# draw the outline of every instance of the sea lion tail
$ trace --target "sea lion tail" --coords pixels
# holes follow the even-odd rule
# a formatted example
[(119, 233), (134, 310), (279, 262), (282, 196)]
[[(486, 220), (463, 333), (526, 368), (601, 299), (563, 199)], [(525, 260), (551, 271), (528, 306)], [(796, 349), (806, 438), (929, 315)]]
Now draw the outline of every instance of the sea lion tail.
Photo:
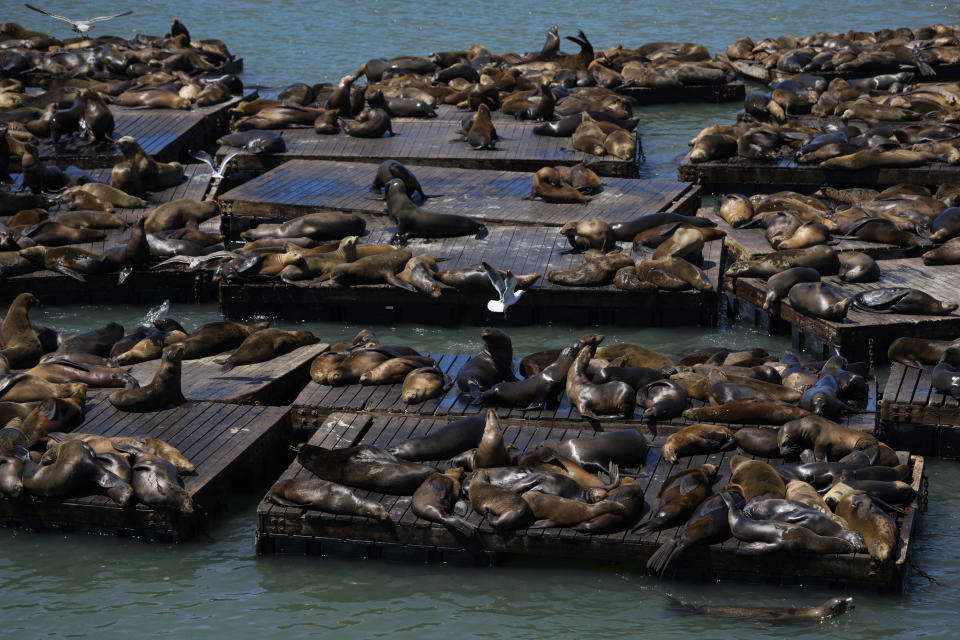
[(679, 538), (673, 538), (662, 544), (650, 557), (646, 565), (647, 571), (653, 575), (662, 576), (668, 565), (678, 552), (678, 548)]
[(620, 471), (618, 465), (611, 461), (608, 466), (607, 474), (609, 479), (605, 487), (607, 489), (611, 489), (619, 485), (620, 477)]

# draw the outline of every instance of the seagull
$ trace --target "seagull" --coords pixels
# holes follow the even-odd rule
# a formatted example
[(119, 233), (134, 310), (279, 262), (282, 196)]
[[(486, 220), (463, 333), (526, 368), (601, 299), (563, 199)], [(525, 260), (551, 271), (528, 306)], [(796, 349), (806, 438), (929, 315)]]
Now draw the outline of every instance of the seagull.
[(223, 179), (225, 176), (225, 171), (228, 164), (233, 158), (245, 150), (241, 148), (231, 150), (224, 158), (219, 167), (216, 166), (212, 157), (207, 152), (202, 150), (194, 151), (189, 151), (192, 156), (206, 164), (211, 168), (213, 179)]
[(96, 22), (109, 20), (114, 18), (128, 15), (133, 13), (132, 9), (125, 12), (113, 15), (96, 17), (85, 20), (76, 21), (61, 15), (54, 14), (25, 3), (26, 7), (55, 19), (57, 19), (71, 23), (73, 25), (72, 30), (83, 36), (95, 28), (92, 23)]
[(488, 300), (487, 307), (489, 311), (497, 313), (504, 313), (508, 307), (517, 302), (524, 293), (524, 290), (516, 291), (517, 281), (512, 271), (507, 271), (506, 279), (495, 269), (483, 261), (482, 265), (491, 283), (499, 295), (499, 300)]

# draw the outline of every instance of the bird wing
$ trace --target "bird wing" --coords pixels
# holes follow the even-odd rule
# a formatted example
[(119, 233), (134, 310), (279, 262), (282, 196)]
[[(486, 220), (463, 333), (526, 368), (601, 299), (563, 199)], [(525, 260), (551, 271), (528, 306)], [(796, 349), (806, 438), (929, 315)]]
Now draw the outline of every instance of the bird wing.
[(243, 153), (244, 149), (239, 148), (232, 150), (226, 155), (221, 163), (219, 168), (217, 172), (222, 177), (225, 170), (230, 161), (239, 154)]
[(500, 297), (502, 301), (506, 293), (506, 286), (503, 278), (498, 271), (497, 271), (485, 262), (481, 262), (482, 265), (489, 279)]
[(189, 150), (190, 155), (204, 163), (210, 167), (213, 172), (216, 172), (217, 169), (213, 159), (207, 151), (201, 150)]
[(512, 296), (516, 292), (517, 284), (517, 280), (512, 271), (508, 270), (507, 275), (505, 281), (505, 293)]
[(69, 18), (56, 14), (51, 13), (38, 8), (26, 3), (25, 4), (26, 7), (43, 14), (53, 18), (61, 20), (75, 24), (75, 22)]
[(108, 20), (118, 17), (125, 16), (133, 13), (133, 10), (129, 10), (122, 13), (112, 15), (96, 17), (88, 19), (85, 22), (89, 23)]

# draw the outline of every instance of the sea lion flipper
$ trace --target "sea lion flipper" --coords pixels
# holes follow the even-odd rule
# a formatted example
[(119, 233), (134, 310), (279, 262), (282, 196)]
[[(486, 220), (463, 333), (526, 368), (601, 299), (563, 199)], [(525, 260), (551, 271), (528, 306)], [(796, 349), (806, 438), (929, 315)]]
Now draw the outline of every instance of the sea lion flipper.
[(693, 476), (689, 474), (680, 479), (679, 488), (681, 495), (686, 495), (699, 487), (699, 483)]
[(69, 268), (62, 265), (56, 265), (55, 270), (61, 273), (77, 280), (85, 283), (86, 281), (85, 277), (81, 274)]
[(122, 269), (119, 273), (118, 278), (118, 285), (122, 285), (128, 277), (132, 274), (134, 270), (132, 266), (127, 266)]
[(387, 283), (399, 288), (407, 290), (415, 293), (419, 292), (414, 286), (399, 279), (395, 273), (385, 272), (384, 278)]
[(528, 529), (536, 529), (549, 528), (561, 526), (556, 523), (551, 519), (546, 519), (544, 520), (539, 520), (530, 525)]

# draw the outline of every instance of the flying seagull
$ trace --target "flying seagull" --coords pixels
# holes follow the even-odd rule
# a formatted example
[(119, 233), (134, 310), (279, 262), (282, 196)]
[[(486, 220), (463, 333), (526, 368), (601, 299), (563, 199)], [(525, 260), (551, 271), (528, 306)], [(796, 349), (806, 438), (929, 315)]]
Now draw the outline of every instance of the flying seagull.
[(134, 13), (131, 9), (125, 12), (113, 15), (96, 17), (85, 20), (73, 20), (64, 16), (51, 13), (25, 3), (26, 7), (55, 19), (57, 19), (71, 23), (73, 25), (72, 30), (85, 37), (88, 32), (94, 29), (94, 25), (91, 23), (109, 20), (114, 18), (128, 15)]
[(499, 300), (489, 300), (487, 304), (488, 310), (497, 313), (504, 313), (508, 307), (517, 302), (523, 294), (524, 290), (516, 291), (517, 281), (512, 271), (507, 271), (506, 279), (495, 269), (483, 261), (482, 265), (488, 277), (499, 296)]
[(224, 158), (218, 168), (215, 164), (213, 159), (208, 152), (202, 150), (190, 151), (190, 154), (195, 158), (208, 165), (211, 169), (213, 179), (223, 179), (225, 176), (225, 171), (228, 164), (233, 158), (244, 151), (243, 147), (238, 149), (232, 149)]

